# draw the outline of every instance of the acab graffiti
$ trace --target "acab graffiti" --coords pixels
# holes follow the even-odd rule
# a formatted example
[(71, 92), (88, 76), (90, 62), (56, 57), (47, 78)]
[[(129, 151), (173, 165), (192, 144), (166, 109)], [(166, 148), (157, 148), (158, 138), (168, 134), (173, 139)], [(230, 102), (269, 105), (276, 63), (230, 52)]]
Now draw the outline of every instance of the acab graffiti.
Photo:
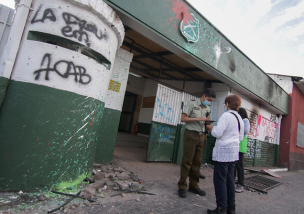
[(86, 69), (84, 67), (75, 65), (72, 61), (60, 60), (55, 63), (52, 66), (52, 59), (51, 54), (47, 53), (43, 56), (41, 63), (41, 68), (35, 71), (34, 70), (35, 80), (39, 80), (40, 76), (43, 72), (45, 72), (44, 79), (49, 81), (50, 77), (50, 72), (54, 72), (61, 77), (66, 79), (70, 76), (74, 76), (74, 79), (76, 83), (84, 84), (85, 85), (90, 83), (91, 81), (91, 77), (90, 75), (86, 73)]
[[(84, 41), (87, 46), (90, 47), (91, 43), (90, 44), (89, 33), (90, 33), (94, 34), (96, 38), (100, 40), (104, 39), (107, 40), (108, 36), (106, 32), (103, 32), (97, 28), (95, 24), (91, 24), (86, 20), (80, 18), (73, 14), (65, 12), (62, 12), (62, 17), (66, 25), (61, 30), (62, 34), (66, 37), (72, 37), (76, 39), (80, 42)], [(41, 11), (41, 5), (36, 12), (32, 20), (31, 19), (31, 24), (34, 24), (38, 22), (43, 22), (44, 24), (46, 20), (48, 20), (52, 22), (56, 22), (57, 18), (53, 10), (54, 9), (49, 8), (45, 9), (42, 13)]]

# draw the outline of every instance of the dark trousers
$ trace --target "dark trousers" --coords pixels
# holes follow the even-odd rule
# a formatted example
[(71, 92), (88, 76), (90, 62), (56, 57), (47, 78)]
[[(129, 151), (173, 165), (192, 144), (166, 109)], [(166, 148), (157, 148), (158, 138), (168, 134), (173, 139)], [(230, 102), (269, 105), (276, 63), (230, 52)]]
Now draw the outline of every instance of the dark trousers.
[(207, 138), (207, 135), (205, 134), (200, 135), (199, 133), (194, 131), (190, 131), (186, 129), (184, 134), (183, 157), (181, 166), (180, 179), (178, 183), (178, 188), (181, 189), (187, 189), (187, 179), (189, 175), (189, 188), (194, 189), (198, 189), (199, 187), (198, 182), (199, 184), (199, 177), (200, 169), (202, 162), (202, 158)]
[(244, 153), (241, 153), (240, 151), (239, 156), (239, 160), (236, 162), (235, 167), (234, 177), (236, 178), (236, 174), (237, 174), (238, 180), (238, 184), (242, 185), (243, 187), (244, 185), (244, 168), (243, 164), (244, 158)]
[(214, 165), (214, 174), (213, 179), (215, 191), (217, 207), (226, 208), (228, 204), (228, 206), (235, 206), (235, 193), (234, 174), (235, 162), (216, 162), (215, 160)]

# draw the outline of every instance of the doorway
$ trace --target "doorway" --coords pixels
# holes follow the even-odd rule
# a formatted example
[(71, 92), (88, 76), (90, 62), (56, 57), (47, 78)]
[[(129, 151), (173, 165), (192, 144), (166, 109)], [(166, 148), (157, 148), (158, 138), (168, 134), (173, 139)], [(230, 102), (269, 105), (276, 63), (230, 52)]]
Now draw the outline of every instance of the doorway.
[(126, 91), (125, 97), (124, 99), (123, 106), (121, 114), (119, 126), (118, 130), (121, 132), (124, 132), (131, 133), (132, 126), (133, 120), (136, 104), (137, 99), (137, 95), (130, 92)]

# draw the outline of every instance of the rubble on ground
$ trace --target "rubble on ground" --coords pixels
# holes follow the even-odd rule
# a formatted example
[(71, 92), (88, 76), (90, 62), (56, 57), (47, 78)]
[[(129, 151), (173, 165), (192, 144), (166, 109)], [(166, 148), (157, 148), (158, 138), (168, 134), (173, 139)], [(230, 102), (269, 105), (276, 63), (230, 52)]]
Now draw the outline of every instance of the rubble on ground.
[(30, 193), (20, 191), (11, 193), (6, 192), (0, 193), (0, 213), (4, 211), (11, 213), (39, 213), (43, 212), (54, 213), (72, 213), (74, 209), (85, 206), (100, 205), (119, 201), (128, 200), (140, 201), (140, 197), (143, 195), (154, 195), (153, 193), (147, 192), (142, 182), (136, 175), (134, 172), (130, 172), (120, 167), (115, 166), (115, 164), (102, 165), (100, 164), (94, 163), (93, 167), (92, 176), (86, 178), (82, 184), (77, 187), (70, 187), (65, 190), (55, 191), (42, 191)]

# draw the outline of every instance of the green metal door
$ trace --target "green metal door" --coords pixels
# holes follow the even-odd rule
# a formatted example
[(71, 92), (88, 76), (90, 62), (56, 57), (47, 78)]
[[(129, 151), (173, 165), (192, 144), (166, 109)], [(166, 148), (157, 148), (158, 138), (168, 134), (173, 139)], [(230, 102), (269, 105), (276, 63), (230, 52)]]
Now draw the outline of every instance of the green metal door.
[(152, 122), (149, 141), (147, 152), (147, 161), (172, 161), (174, 146), (177, 127), (172, 125), (164, 124), (156, 122)]

